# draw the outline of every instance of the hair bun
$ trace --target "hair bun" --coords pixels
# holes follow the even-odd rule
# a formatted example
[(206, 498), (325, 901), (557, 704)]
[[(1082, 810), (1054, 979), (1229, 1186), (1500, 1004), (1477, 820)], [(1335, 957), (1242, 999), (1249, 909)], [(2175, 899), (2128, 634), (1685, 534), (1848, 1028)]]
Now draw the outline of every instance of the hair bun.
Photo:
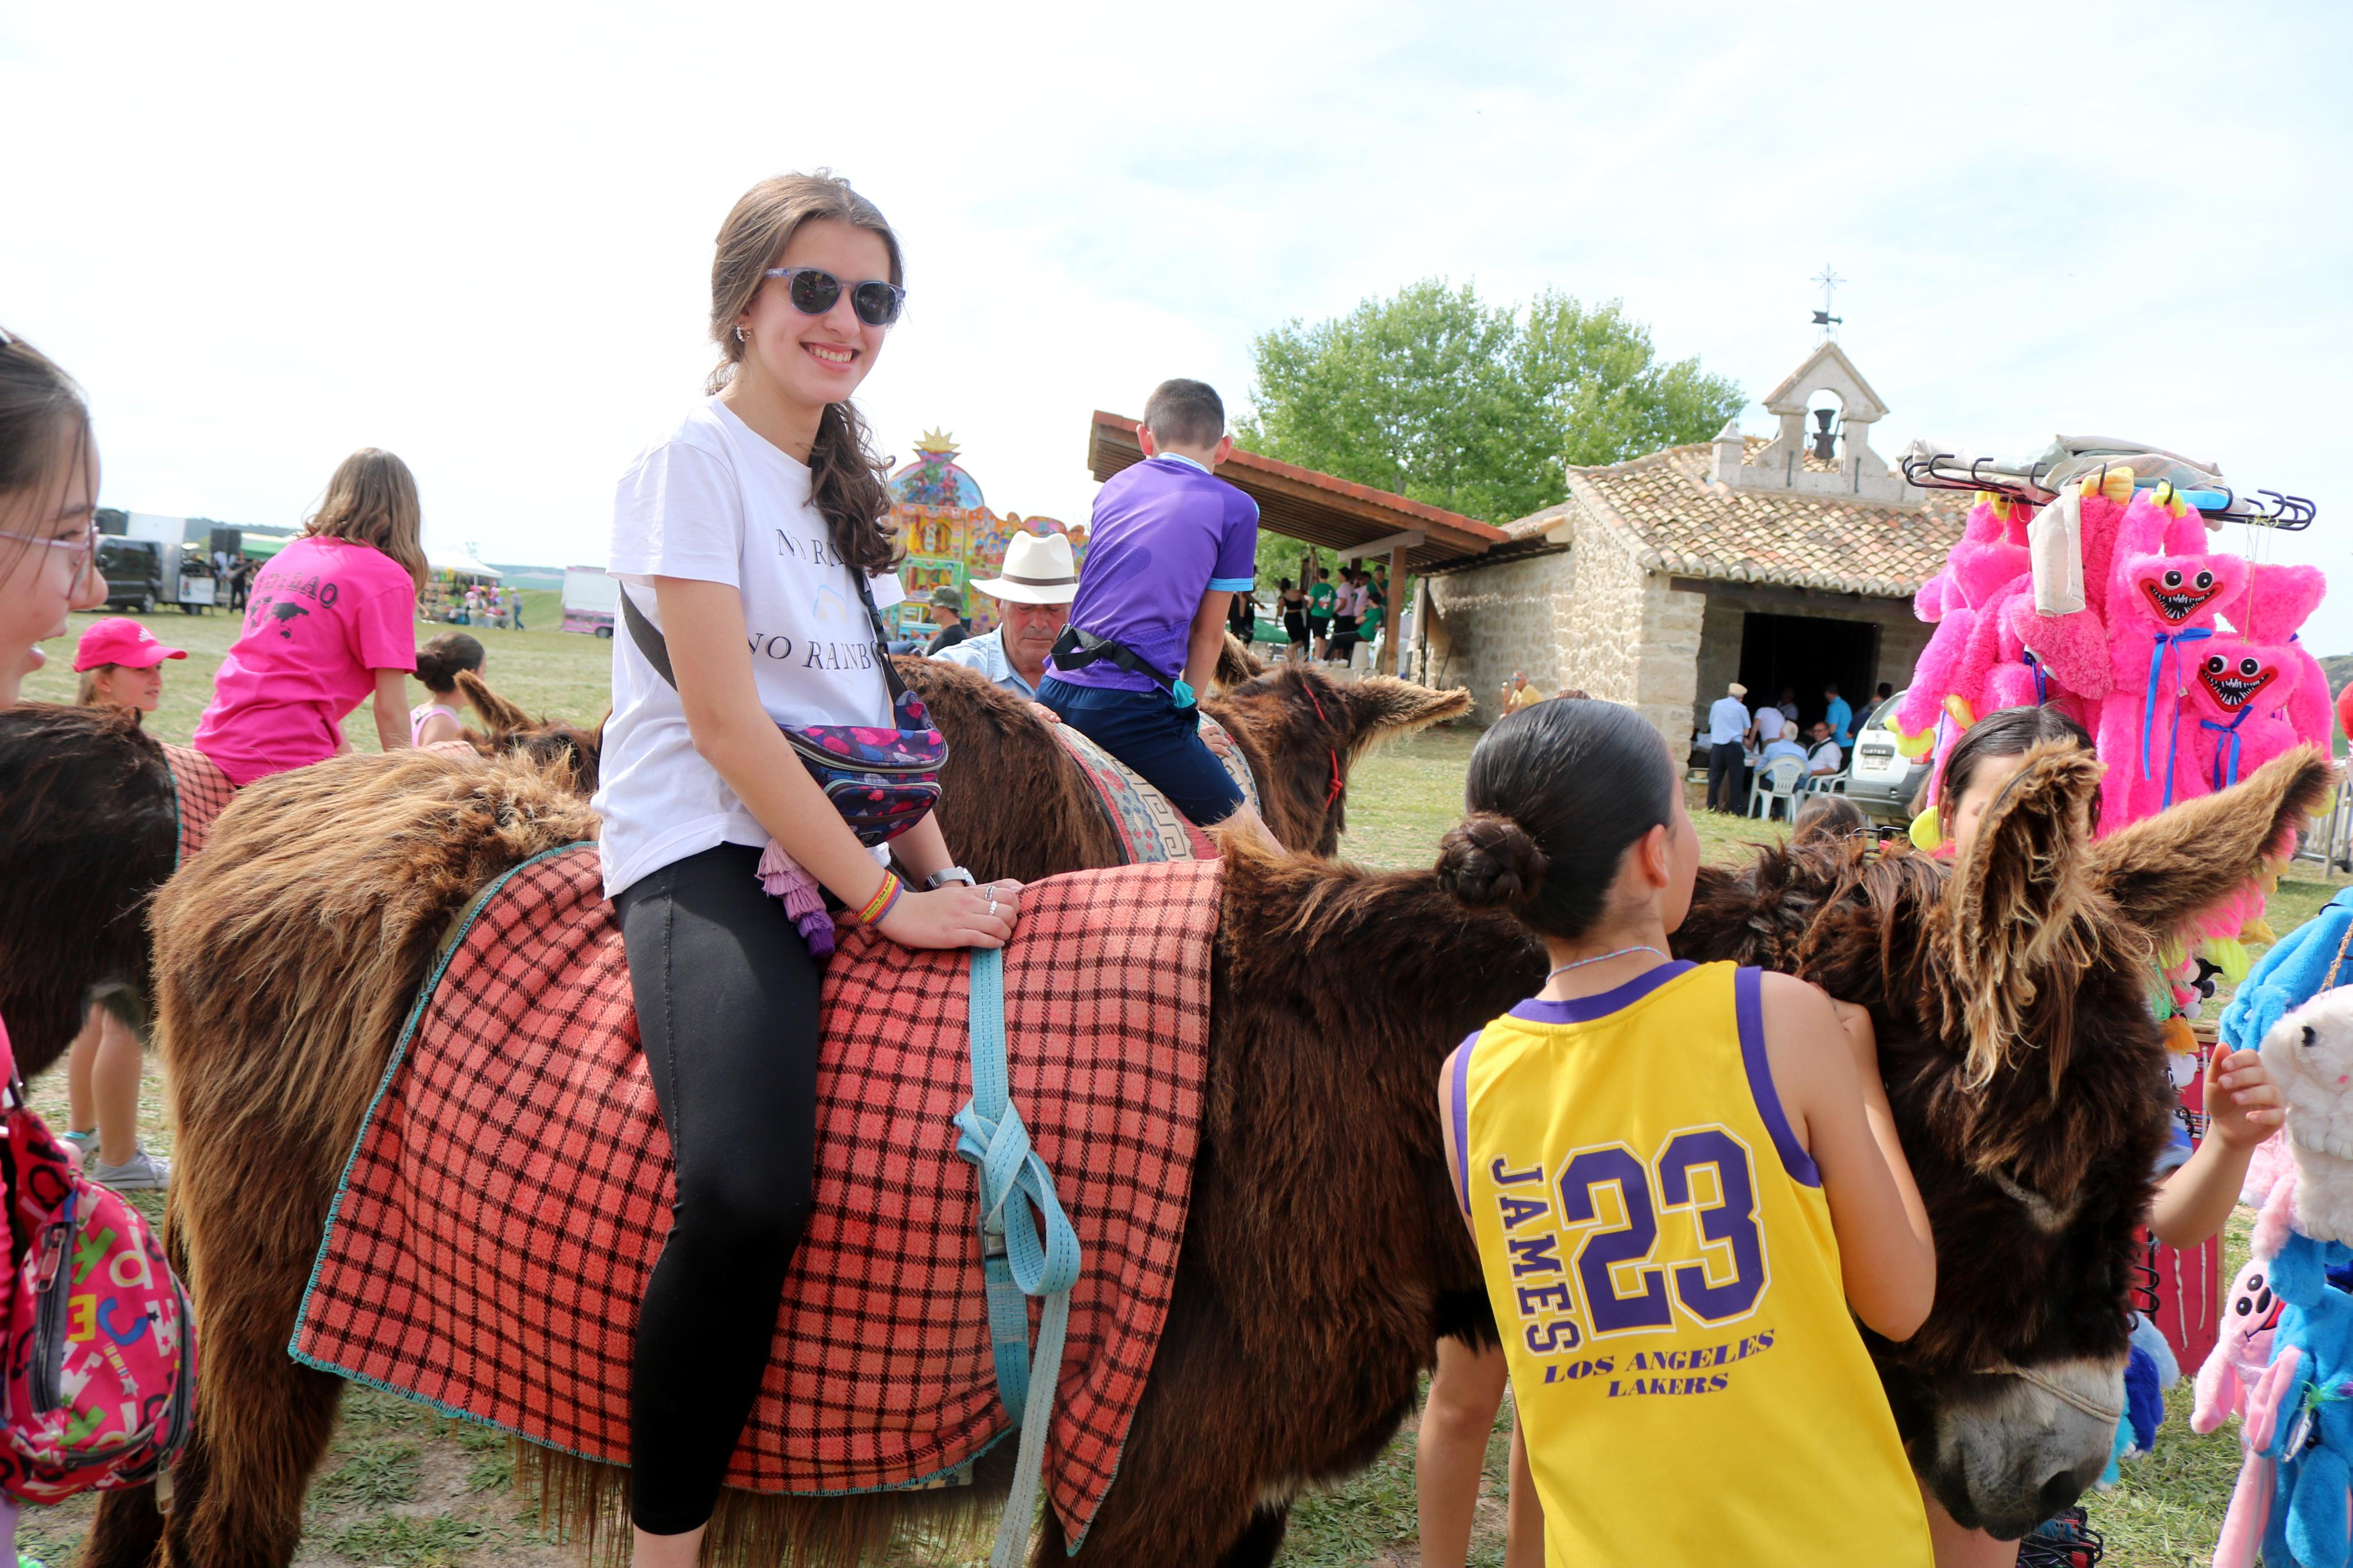
[(1508, 908), (1526, 903), (1536, 896), (1549, 861), (1532, 837), (1511, 818), (1488, 813), (1472, 813), (1442, 838), (1437, 869), (1440, 886), (1462, 903), (1476, 908)]

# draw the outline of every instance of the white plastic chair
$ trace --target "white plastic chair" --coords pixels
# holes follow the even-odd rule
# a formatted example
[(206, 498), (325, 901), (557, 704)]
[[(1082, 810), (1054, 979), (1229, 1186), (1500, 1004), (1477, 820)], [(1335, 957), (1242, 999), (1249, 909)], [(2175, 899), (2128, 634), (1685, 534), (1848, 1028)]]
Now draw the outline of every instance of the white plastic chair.
[(1747, 814), (1751, 818), (1762, 816), (1770, 820), (1774, 802), (1782, 804), (1784, 820), (1794, 816), (1794, 798), (1806, 778), (1806, 763), (1802, 758), (1783, 756), (1763, 764), (1754, 773)]
[(1815, 793), (1845, 794), (1852, 775), (1852, 764), (1837, 773), (1817, 776), (1810, 774), (1804, 782), (1805, 788)]

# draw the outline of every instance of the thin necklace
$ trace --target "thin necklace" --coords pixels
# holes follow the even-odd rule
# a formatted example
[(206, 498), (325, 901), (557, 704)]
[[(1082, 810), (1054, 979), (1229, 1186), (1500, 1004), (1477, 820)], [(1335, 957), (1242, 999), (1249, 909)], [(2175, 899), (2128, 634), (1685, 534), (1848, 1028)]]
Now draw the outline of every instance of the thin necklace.
[(1640, 952), (1650, 952), (1672, 963), (1671, 955), (1646, 944), (1630, 947), (1558, 966), (1551, 970), (1547, 975), (1547, 984), (1554, 977), (1567, 972), (1609, 960)]

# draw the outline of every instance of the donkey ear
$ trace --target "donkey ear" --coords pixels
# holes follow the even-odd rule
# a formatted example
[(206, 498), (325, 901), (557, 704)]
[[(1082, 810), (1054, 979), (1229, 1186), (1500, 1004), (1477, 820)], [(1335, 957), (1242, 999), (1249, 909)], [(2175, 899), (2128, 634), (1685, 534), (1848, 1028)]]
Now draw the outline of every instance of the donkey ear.
[(1227, 632), (1215, 668), (1215, 680), (1219, 688), (1229, 691), (1263, 673), (1267, 665), (1230, 632)]
[[(2092, 837), (2101, 765), (2093, 753), (2064, 742), (2039, 744), (2027, 752), (2021, 771), (1989, 806), (1973, 844), (1957, 867), (1945, 894), (1951, 937), (1952, 991), (1966, 1018), (1971, 1080), (1980, 1082), (2009, 1055), (2010, 1042), (2022, 1037), (2037, 1001), (2060, 1003), (2072, 994), (2076, 973), (2096, 956), (2086, 939), (2084, 901), (2092, 888), (2083, 863)], [(2053, 1078), (2063, 1065), (2053, 1053)]]
[(530, 716), (518, 706), (494, 693), (475, 671), (462, 670), (456, 674), (456, 684), (494, 734), (526, 728), (533, 722)]
[[(1327, 689), (1348, 712), (1348, 747), (1352, 757), (1363, 753), (1367, 748), (1467, 714), (1474, 705), (1469, 689), (1459, 688), (1440, 691), (1393, 676), (1369, 676), (1345, 686), (1327, 682)], [(1320, 679), (1316, 673), (1308, 671), (1307, 679)]]
[(2335, 770), (2316, 749), (2303, 746), (2279, 756), (2236, 786), (2184, 803), (2125, 827), (2091, 847), (2092, 874), (2126, 919), (2147, 933), (2167, 934), (2224, 900), (2260, 872), (2265, 860), (2283, 858), (2292, 851), (2292, 833), (2326, 805), (2335, 784)]

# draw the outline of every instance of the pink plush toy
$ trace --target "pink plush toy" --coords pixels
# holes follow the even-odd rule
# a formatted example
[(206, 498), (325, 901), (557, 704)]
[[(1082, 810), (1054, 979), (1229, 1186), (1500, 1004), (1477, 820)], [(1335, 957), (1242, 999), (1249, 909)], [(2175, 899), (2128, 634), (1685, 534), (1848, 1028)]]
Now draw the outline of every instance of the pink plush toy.
[(2272, 1358), (2274, 1332), (2283, 1306), (2264, 1278), (2292, 1220), (2295, 1181), (2292, 1173), (2273, 1187), (2259, 1221), (2253, 1255), (2235, 1278), (2226, 1297), (2221, 1334), (2196, 1377), (2190, 1428), (2200, 1436), (2216, 1431), (2230, 1416), (2241, 1416), (2242, 1464), (2212, 1560), (2214, 1568), (2254, 1568), (2275, 1488), (2276, 1462), (2263, 1455), (2276, 1434), (2281, 1404), (2294, 1383), (2301, 1353), (2291, 1345), (2275, 1363)]
[(2326, 578), (2320, 568), (2307, 565), (2258, 564), (2251, 566), (2247, 591), (2222, 612), (2229, 623), (2252, 641), (2284, 646), (2288, 659), (2296, 668), (2297, 679), (2286, 703), (2286, 719), (2299, 739), (2327, 752), (2331, 743), (2331, 715), (2325, 673), (2295, 636), (2326, 595)]
[[(2089, 600), (2084, 610), (2063, 616), (2041, 616), (2034, 611), (2031, 596), (2007, 611), (2012, 631), (2036, 656), (2051, 679), (2067, 690), (2095, 700), (2107, 695), (2113, 681), (2105, 604), (2102, 600), (2103, 586), (2108, 584), (2130, 492), (2120, 486), (2107, 490), (2086, 489), (2081, 499), (2080, 526), (2084, 579)], [(2129, 475), (2118, 475), (2128, 485)], [(2149, 548), (2159, 547), (2154, 538)]]
[(2112, 685), (2102, 703), (2096, 744), (2108, 771), (2103, 787), (2101, 831), (2105, 833), (2155, 814), (2178, 797), (2209, 793), (2194, 782), (2193, 748), (2182, 745), (2183, 701), (2220, 610), (2245, 592), (2247, 563), (2229, 555), (2161, 553), (2168, 531), (2178, 520), (2168, 502), (2152, 494), (2137, 498), (2121, 526), (2106, 597), (2106, 623)]
[(1916, 665), (1915, 676), (1892, 720), (1900, 735), (1921, 736), (1950, 711), (1947, 698), (1957, 698), (1969, 722), (1983, 700), (1986, 678), (1996, 660), (1994, 628), (1979, 626), (1990, 606), (2030, 565), (2023, 541), (2012, 542), (2013, 512), (2022, 513), (2024, 508), (1981, 493), (1944, 568), (1915, 595), (1915, 612), (1938, 626)]
[(2295, 648), (2254, 643), (2227, 633), (2219, 633), (2190, 649), (2187, 657), (2196, 661), (2181, 714), (2181, 741), (2193, 758), (2190, 773), (2204, 793), (2228, 788), (2298, 743), (2299, 736), (2283, 712), (2302, 683)]

